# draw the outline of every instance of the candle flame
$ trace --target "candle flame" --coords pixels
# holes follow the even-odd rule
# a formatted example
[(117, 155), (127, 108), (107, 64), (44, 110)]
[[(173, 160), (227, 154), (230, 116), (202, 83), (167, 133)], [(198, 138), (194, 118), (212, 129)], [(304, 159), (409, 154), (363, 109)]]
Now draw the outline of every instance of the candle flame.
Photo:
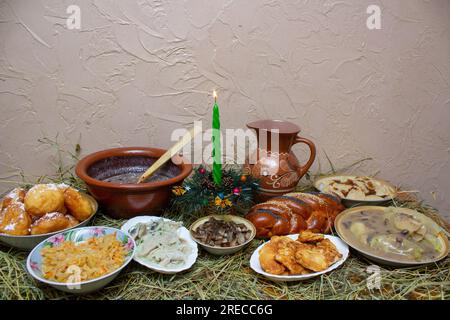
[(213, 91), (213, 95), (215, 103), (217, 100), (217, 93), (214, 89)]

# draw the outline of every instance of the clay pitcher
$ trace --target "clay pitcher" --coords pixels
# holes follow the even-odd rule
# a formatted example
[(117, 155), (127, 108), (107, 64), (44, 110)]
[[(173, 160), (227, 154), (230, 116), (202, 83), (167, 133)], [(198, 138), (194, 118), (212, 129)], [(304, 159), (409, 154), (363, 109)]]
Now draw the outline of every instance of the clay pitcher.
[[(262, 120), (253, 122), (247, 124), (247, 127), (256, 130), (258, 146), (255, 154), (248, 159), (244, 167), (244, 172), (260, 180), (260, 188), (258, 194), (258, 200), (265, 201), (275, 196), (278, 196), (293, 191), (299, 181), (305, 174), (314, 162), (316, 154), (316, 149), (313, 142), (305, 138), (299, 136), (300, 129), (296, 124), (280, 120)], [(295, 155), (291, 150), (292, 146), (298, 143), (303, 143), (307, 144), (310, 150), (310, 156), (306, 164), (301, 165)]]

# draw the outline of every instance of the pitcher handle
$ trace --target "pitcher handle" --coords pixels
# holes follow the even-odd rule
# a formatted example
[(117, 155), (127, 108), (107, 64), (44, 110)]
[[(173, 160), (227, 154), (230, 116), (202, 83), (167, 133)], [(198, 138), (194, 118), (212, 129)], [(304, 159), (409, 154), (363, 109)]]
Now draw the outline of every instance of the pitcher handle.
[(307, 144), (310, 150), (310, 155), (309, 159), (305, 165), (303, 166), (300, 165), (298, 169), (297, 170), (299, 177), (302, 177), (309, 169), (313, 163), (315, 159), (316, 155), (316, 149), (315, 145), (311, 140), (298, 136), (296, 136), (294, 143), (294, 144), (301, 143)]

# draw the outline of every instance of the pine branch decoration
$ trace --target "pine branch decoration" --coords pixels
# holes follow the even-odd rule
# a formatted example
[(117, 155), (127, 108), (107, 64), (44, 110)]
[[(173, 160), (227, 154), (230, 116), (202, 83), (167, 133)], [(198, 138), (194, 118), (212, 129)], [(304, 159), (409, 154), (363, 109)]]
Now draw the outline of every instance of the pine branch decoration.
[(212, 210), (219, 214), (224, 214), (231, 211), (238, 212), (242, 212), (251, 207), (254, 203), (254, 194), (258, 187), (257, 180), (250, 176), (245, 174), (240, 170), (233, 168), (227, 168), (222, 170), (222, 183), (218, 187), (213, 180), (212, 171), (204, 166), (198, 166), (190, 178), (185, 180), (183, 185), (173, 187), (172, 191), (171, 208), (176, 211), (185, 213), (189, 215), (194, 215), (204, 212), (206, 208)]

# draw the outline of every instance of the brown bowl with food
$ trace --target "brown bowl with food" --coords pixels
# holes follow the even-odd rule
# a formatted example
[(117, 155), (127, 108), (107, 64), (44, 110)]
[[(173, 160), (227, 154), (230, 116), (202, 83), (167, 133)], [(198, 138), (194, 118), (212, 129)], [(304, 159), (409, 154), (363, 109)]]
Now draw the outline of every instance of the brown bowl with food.
[(231, 215), (209, 215), (196, 220), (190, 227), (190, 233), (194, 241), (198, 243), (204, 250), (214, 255), (226, 255), (235, 253), (241, 250), (249, 244), (254, 238), (256, 234), (256, 228), (250, 221), (242, 217)]
[(181, 157), (181, 164), (177, 165), (170, 161), (157, 170), (146, 182), (137, 184), (138, 178), (161, 156), (165, 153), (164, 149), (136, 147), (108, 149), (90, 154), (78, 162), (75, 171), (78, 177), (85, 182), (89, 191), (98, 202), (105, 213), (114, 218), (129, 218), (140, 215), (158, 215), (168, 204), (172, 187), (181, 183), (192, 172), (192, 165), (188, 163)]

